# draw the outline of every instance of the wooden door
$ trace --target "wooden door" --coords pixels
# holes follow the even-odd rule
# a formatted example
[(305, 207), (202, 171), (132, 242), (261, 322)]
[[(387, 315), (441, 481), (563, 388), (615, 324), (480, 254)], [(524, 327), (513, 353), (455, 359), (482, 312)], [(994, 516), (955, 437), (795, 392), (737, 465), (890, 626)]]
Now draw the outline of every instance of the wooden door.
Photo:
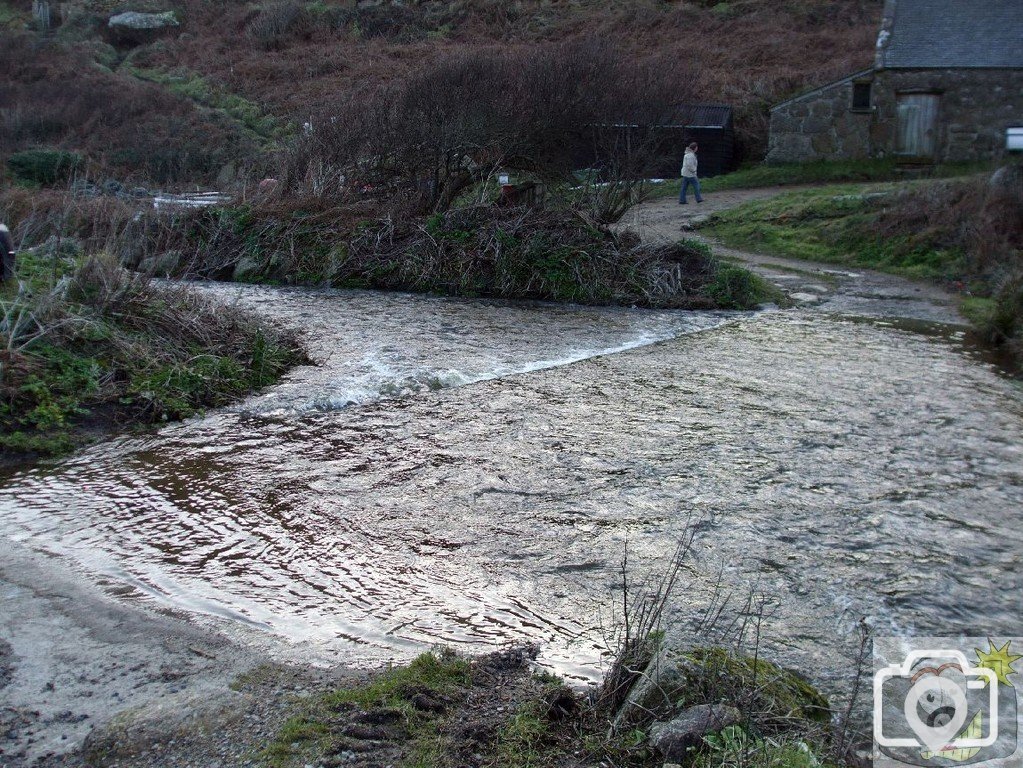
[(934, 159), (936, 147), (936, 130), (939, 96), (935, 94), (899, 94), (897, 98), (898, 130), (897, 153), (905, 156), (926, 159)]

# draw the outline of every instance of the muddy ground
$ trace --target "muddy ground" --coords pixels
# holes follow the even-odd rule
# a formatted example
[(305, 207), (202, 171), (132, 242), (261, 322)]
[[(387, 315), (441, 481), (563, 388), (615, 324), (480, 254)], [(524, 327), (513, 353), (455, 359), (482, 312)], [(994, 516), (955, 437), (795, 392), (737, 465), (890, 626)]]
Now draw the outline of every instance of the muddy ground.
[(180, 614), (151, 610), (141, 602), (121, 600), (117, 586), (91, 585), (56, 559), (30, 551), (15, 542), (0, 542), (0, 593), (4, 610), (0, 623), (0, 767), (83, 765), (86, 753), (106, 755), (105, 765), (185, 766), (250, 765), (254, 747), (273, 734), (295, 700), (355, 674), (344, 671), (299, 670), (275, 663), (257, 644), (242, 646), (225, 638), (214, 626), (199, 626)]

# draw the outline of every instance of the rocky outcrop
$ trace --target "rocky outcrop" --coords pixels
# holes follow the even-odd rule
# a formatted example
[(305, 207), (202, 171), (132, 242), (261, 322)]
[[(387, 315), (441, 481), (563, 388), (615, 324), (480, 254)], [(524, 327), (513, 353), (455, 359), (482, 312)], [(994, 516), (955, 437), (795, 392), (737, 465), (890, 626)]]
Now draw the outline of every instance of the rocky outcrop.
[(180, 266), (183, 259), (183, 255), (180, 251), (174, 250), (169, 250), (157, 255), (142, 259), (139, 265), (139, 271), (159, 277), (169, 277), (176, 273)]
[(120, 45), (140, 45), (149, 43), (167, 34), (175, 31), (180, 27), (180, 23), (173, 12), (150, 13), (127, 11), (111, 16), (107, 25), (109, 34), (113, 42)]
[(116, 14), (109, 19), (108, 26), (113, 28), (120, 27), (136, 30), (153, 29), (160, 29), (180, 26), (173, 12), (169, 11), (160, 13), (147, 13), (130, 11)]
[(237, 282), (252, 282), (261, 274), (264, 265), (260, 261), (246, 256), (242, 256), (235, 265), (232, 272), (231, 279)]
[(992, 191), (1008, 194), (1023, 201), (1023, 164), (1010, 164), (998, 168), (990, 177), (988, 185)]

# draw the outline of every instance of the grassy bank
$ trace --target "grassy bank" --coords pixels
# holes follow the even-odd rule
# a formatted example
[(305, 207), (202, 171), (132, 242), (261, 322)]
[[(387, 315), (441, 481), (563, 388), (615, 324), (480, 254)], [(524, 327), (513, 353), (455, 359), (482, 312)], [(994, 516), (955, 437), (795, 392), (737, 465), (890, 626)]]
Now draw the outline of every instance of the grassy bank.
[(390, 668), (357, 685), (318, 694), (305, 701), (260, 754), (263, 765), (275, 768), (309, 765), (392, 766), (406, 768), (441, 768), (472, 765), (481, 768), (580, 768), (597, 765), (643, 768), (679, 761), (678, 755), (666, 755), (664, 744), (651, 737), (657, 718), (670, 719), (676, 711), (702, 704), (726, 705), (741, 713), (741, 721), (711, 729), (685, 750), (685, 764), (702, 768), (747, 765), (768, 768), (809, 768), (828, 764), (828, 705), (804, 680), (766, 661), (744, 657), (716, 648), (677, 655), (681, 678), (658, 693), (665, 704), (637, 701), (620, 712), (601, 707), (599, 695), (586, 696), (567, 688), (559, 678), (529, 671), (530, 649), (513, 649), (470, 660), (448, 652), (426, 653), (407, 665)]
[(733, 247), (753, 249), (786, 257), (871, 268), (938, 283), (963, 295), (963, 310), (991, 342), (1003, 344), (1018, 355), (1023, 345), (1023, 195), (990, 182), (985, 176), (951, 180), (877, 185), (838, 185), (794, 192), (767, 200), (751, 202), (713, 216), (704, 231)]
[[(738, 189), (748, 189), (779, 186), (796, 186), (800, 185), (900, 181), (908, 178), (905, 166), (891, 159), (867, 159), (852, 161), (820, 161), (801, 163), (768, 165), (763, 163), (741, 168), (733, 172), (701, 180), (701, 191), (708, 193)], [(931, 167), (928, 172), (928, 178), (938, 179), (957, 177), (981, 172), (989, 168), (989, 164), (946, 164)], [(673, 179), (651, 189), (651, 194), (656, 198), (678, 196), (681, 180)]]
[(157, 286), (144, 275), (129, 273), (107, 256), (85, 257), (53, 247), (20, 254), (18, 273), (19, 285), (3, 286), (0, 308), (0, 457), (9, 462), (35, 455), (58, 455), (113, 431), (184, 418), (206, 408), (218, 406), (275, 381), (283, 371), (303, 358), (293, 338), (262, 326), (236, 309), (217, 304), (185, 288)]

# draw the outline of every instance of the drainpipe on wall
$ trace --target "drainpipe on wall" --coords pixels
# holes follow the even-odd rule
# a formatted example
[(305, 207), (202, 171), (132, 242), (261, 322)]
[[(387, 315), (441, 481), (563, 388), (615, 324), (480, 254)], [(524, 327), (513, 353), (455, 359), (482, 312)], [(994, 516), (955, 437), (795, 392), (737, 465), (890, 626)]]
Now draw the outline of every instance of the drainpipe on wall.
[(881, 70), (885, 68), (885, 56), (890, 40), (895, 18), (897, 0), (885, 0), (884, 8), (881, 26), (877, 39), (875, 55), (875, 62), (874, 66), (875, 70)]
[(1004, 164), (993, 173), (988, 183), (990, 188), (997, 189), (1007, 192), (1017, 199), (1023, 201), (1023, 126), (1009, 127), (1006, 131), (1006, 139)]

